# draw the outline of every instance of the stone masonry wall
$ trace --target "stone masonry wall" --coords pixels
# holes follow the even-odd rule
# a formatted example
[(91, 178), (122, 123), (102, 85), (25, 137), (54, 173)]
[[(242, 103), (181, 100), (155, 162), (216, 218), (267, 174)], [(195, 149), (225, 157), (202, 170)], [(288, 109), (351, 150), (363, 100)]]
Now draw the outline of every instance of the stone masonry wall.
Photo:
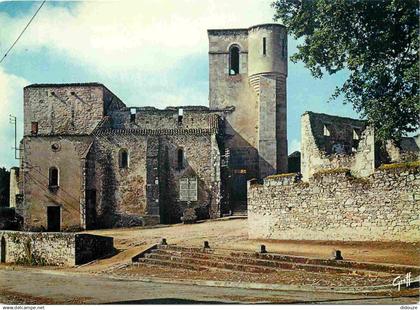
[[(220, 217), (220, 168), (217, 163), (221, 161), (216, 140), (214, 135), (177, 135), (175, 136), (167, 136), (161, 139), (161, 153), (159, 166), (162, 167), (160, 177), (163, 186), (160, 200), (164, 222), (179, 222), (187, 203), (179, 200), (179, 196), (180, 178), (190, 178), (195, 177), (198, 181), (198, 201), (191, 203), (191, 207), (195, 207), (198, 219), (215, 218)], [(182, 167), (178, 167), (177, 159), (177, 151), (181, 148), (184, 153), (184, 161)]]
[(5, 258), (6, 263), (30, 264), (51, 265), (64, 265), (71, 266), (75, 264), (75, 235), (71, 233), (42, 233), (22, 232), (0, 231), (0, 242), (5, 242), (5, 247), (6, 251)]
[[(148, 214), (147, 201), (146, 197), (147, 185), (147, 136), (137, 135), (109, 134), (97, 137), (94, 147), (95, 171), (94, 185), (91, 187), (96, 189), (97, 193), (96, 215), (97, 219), (93, 226), (102, 227), (118, 227), (144, 225), (144, 216)], [(128, 167), (122, 169), (119, 164), (119, 152), (125, 149), (128, 153)]]
[(38, 122), (38, 135), (52, 135), (56, 134), (73, 135), (90, 134), (101, 121), (106, 114), (113, 110), (124, 107), (124, 104), (114, 95), (101, 84), (94, 83), (86, 84), (60, 84), (56, 85), (44, 84), (40, 84), (30, 85), (24, 88), (24, 136), (31, 135), (32, 127), (31, 122)]
[(411, 242), (420, 241), (420, 166), (418, 162), (410, 167), (404, 164), (396, 167), (390, 166), (379, 169), (373, 174), (366, 178), (355, 178), (350, 176), (347, 170), (333, 170), (327, 173), (315, 175), (308, 183), (295, 180), (295, 174), (266, 178), (263, 185), (255, 184), (249, 184), (248, 213), (249, 237), (253, 239), (259, 238), (289, 240), (334, 240), (357, 241), (398, 241)]
[(1, 253), (1, 257), (8, 263), (12, 263), (34, 265), (60, 265), (73, 266), (77, 264), (85, 263), (108, 254), (113, 253), (113, 238), (86, 234), (62, 233), (40, 233), (28, 232), (0, 231), (0, 241), (2, 244), (1, 249), (5, 249), (5, 253)]

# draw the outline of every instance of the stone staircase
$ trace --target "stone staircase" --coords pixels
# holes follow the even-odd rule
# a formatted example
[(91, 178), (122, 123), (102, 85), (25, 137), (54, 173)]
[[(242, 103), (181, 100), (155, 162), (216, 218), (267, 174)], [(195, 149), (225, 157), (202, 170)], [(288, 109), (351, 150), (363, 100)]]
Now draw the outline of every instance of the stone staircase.
[(133, 260), (133, 267), (141, 264), (162, 266), (168, 268), (186, 269), (190, 270), (203, 271), (213, 269), (226, 270), (238, 272), (255, 273), (267, 273), (276, 272), (280, 270), (298, 270), (311, 272), (376, 276), (404, 275), (410, 272), (417, 276), (420, 274), (420, 268), (413, 266), (393, 265), (369, 263), (341, 260), (311, 258), (270, 253), (245, 252), (205, 248), (184, 247), (173, 245), (156, 245), (148, 251), (137, 256)]

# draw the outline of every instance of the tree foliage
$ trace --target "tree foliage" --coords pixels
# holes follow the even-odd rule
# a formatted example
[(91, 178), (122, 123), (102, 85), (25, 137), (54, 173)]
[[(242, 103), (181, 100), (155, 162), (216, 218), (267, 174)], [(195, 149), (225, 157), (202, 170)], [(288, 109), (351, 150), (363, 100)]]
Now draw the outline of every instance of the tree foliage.
[(0, 207), (10, 206), (9, 205), (9, 199), (10, 173), (7, 169), (3, 167), (4, 168), (0, 168)]
[(346, 68), (350, 71), (348, 79), (333, 92), (332, 99), (342, 95), (345, 103), (350, 103), (358, 113), (374, 125), (378, 137), (382, 139), (392, 139), (398, 141), (404, 134), (416, 131), (420, 126), (419, 77), (419, 0), (278, 0), (271, 4), (275, 10), (275, 19), (285, 24), (296, 39), (302, 39), (302, 44), (298, 45), (298, 52), (290, 57), (293, 62), (303, 61), (314, 77), (321, 78), (326, 73), (331, 75)]

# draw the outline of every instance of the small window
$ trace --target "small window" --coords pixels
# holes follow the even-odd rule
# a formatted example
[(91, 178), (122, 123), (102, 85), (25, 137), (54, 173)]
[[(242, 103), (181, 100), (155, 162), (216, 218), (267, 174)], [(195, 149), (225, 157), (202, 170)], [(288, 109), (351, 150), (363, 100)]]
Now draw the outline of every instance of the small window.
[(286, 58), (287, 56), (287, 38), (284, 38), (282, 41), (282, 58)]
[(49, 188), (52, 189), (57, 188), (59, 185), (59, 172), (57, 168), (55, 167), (51, 167), (49, 170)]
[(331, 134), (329, 126), (330, 125), (324, 124), (323, 130), (323, 134), (325, 137), (329, 137)]
[(119, 167), (123, 169), (126, 168), (128, 168), (128, 162), (129, 160), (128, 155), (128, 151), (125, 149), (121, 149), (119, 153)]
[(178, 125), (182, 125), (183, 121), (183, 109), (181, 108), (179, 109), (178, 110)]
[(135, 122), (136, 118), (136, 110), (135, 108), (131, 108), (130, 111), (130, 122), (133, 122), (131, 123)]
[(236, 46), (232, 46), (229, 51), (229, 75), (235, 75), (239, 74), (239, 56), (240, 52), (238, 47)]
[(38, 122), (32, 122), (31, 125), (31, 134), (33, 135), (37, 135), (38, 133)]
[(263, 54), (265, 57), (266, 53), (266, 39), (264, 36), (263, 41)]
[(184, 167), (184, 153), (183, 149), (178, 149), (177, 154), (177, 165), (178, 169), (183, 169)]
[(353, 128), (353, 140), (360, 140), (360, 129), (356, 128)]

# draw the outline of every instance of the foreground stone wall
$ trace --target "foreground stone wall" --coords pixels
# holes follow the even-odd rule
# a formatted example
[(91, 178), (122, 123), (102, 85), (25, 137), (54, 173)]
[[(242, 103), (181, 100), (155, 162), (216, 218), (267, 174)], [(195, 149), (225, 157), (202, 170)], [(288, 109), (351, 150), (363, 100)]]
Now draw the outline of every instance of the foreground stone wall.
[(32, 265), (64, 265), (71, 266), (78, 264), (85, 263), (113, 252), (113, 238), (86, 234), (62, 233), (40, 233), (28, 232), (0, 231), (1, 255), (1, 263), (14, 263)]
[(384, 166), (367, 178), (355, 178), (350, 176), (348, 170), (333, 170), (315, 175), (308, 183), (297, 180), (294, 174), (266, 178), (263, 185), (249, 183), (248, 210), (249, 237), (253, 239), (260, 238), (274, 239), (313, 240), (378, 241), (402, 241), (409, 242), (420, 241), (420, 163), (406, 164)]

